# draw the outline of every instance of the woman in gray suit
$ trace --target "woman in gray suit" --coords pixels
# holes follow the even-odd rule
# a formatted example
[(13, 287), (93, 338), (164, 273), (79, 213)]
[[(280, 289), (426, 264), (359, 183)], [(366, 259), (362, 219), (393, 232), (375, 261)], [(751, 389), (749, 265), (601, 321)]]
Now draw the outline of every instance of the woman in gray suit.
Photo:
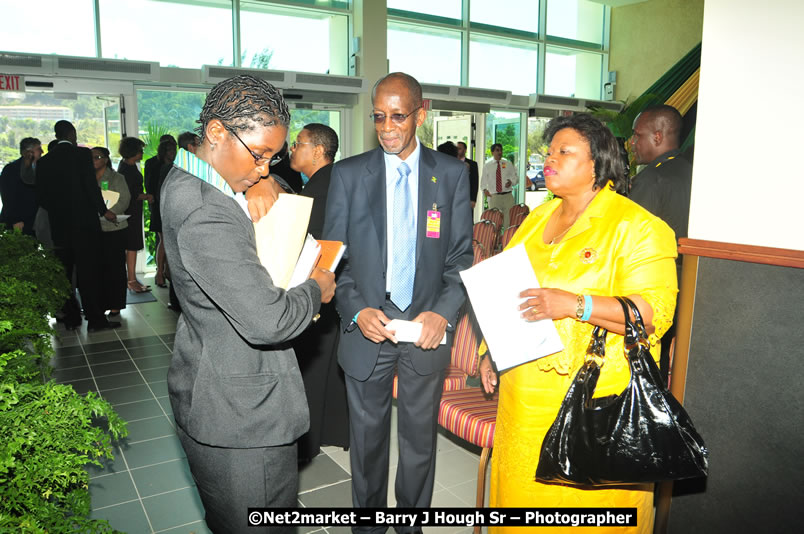
[(161, 212), (166, 254), (183, 311), (177, 325), (173, 358), (168, 374), (168, 387), (179, 436), (206, 512), (207, 525), (214, 533), (256, 532), (248, 524), (248, 507), (295, 507), (298, 484), (295, 440), (309, 428), (309, 417), (303, 384), (294, 352), (288, 342), (308, 327), (321, 304), (330, 301), (334, 293), (334, 275), (317, 268), (308, 281), (288, 291), (276, 287), (257, 257), (253, 225), (242, 192), (268, 174), (270, 162), (285, 143), (290, 112), (278, 91), (268, 83), (250, 76), (237, 76), (217, 84), (209, 93), (199, 119), (201, 143), (195, 154), (180, 150), (162, 189)]

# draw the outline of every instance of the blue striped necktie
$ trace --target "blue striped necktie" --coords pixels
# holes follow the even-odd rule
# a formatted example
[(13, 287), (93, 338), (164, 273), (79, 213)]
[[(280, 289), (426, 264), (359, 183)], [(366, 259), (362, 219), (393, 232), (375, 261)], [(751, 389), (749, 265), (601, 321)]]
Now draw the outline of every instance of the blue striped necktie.
[(416, 229), (414, 225), (414, 215), (411, 197), (408, 186), (408, 177), (411, 171), (410, 167), (403, 161), (397, 169), (399, 175), (394, 185), (393, 214), (393, 263), (391, 285), (391, 301), (402, 311), (407, 310), (412, 300), (415, 271), (415, 255)]

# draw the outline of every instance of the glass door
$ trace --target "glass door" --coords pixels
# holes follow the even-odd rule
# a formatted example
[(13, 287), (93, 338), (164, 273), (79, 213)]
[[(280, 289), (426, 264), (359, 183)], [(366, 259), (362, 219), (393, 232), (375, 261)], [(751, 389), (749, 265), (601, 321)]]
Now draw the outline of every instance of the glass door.
[(121, 115), (121, 102), (122, 96), (117, 99), (106, 97), (98, 97), (108, 104), (103, 109), (103, 113), (105, 140), (105, 145), (110, 151), (111, 159), (113, 167), (116, 168), (121, 158), (117, 152), (117, 148), (122, 137), (122, 126), (124, 118)]

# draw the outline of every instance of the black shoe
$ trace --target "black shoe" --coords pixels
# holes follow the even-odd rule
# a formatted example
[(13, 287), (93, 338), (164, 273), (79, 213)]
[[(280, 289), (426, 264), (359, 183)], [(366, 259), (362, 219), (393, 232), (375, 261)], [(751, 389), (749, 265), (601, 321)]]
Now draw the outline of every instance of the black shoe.
[(108, 329), (112, 329), (120, 327), (122, 323), (115, 321), (107, 321), (102, 322), (89, 324), (87, 330), (89, 332), (95, 332)]
[(176, 304), (170, 303), (168, 303), (167, 308), (170, 310), (180, 313), (182, 312), (182, 310), (180, 306)]
[(64, 328), (69, 331), (73, 331), (80, 328), (82, 323), (80, 320), (77, 322), (68, 322), (65, 320)]

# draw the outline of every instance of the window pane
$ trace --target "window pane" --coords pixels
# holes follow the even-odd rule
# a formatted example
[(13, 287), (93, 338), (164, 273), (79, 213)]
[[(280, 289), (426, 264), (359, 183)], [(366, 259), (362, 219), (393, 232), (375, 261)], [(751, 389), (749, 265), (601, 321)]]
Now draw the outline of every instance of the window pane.
[(4, 3), (2, 10), (2, 31), (0, 31), (0, 50), (8, 51), (75, 56), (96, 57), (93, 0), (78, 0), (67, 2), (63, 0), (38, 0), (34, 2), (17, 1)]
[(550, 0), (547, 5), (547, 35), (599, 44), (603, 44), (603, 25), (605, 8), (601, 3), (591, 2), (587, 0)]
[(278, 8), (254, 1), (242, 1), (240, 18), (241, 32), (241, 58), (243, 67), (337, 74), (344, 75), (348, 73), (348, 21), (346, 16), (308, 10)]
[(602, 54), (580, 52), (548, 45), (546, 56), (545, 73), (545, 94), (582, 98), (601, 99)]
[(387, 0), (387, 9), (395, 9), (423, 14), (431, 16), (443, 17), (460, 20), (462, 17), (462, 0), (440, 0), (436, 2), (432, 0)]
[(534, 33), (538, 33), (539, 22), (538, 17), (539, 9), (537, 0), (507, 0), (503, 2), (496, 0), (470, 0), (470, 22), (479, 23)]
[(526, 95), (536, 92), (538, 53), (537, 45), (518, 44), (514, 41), (472, 36), (470, 42), (469, 85), (473, 87), (508, 90), (515, 94)]
[[(402, 71), (414, 76), (419, 82), (452, 85), (461, 85), (461, 39), (460, 32), (428, 28), (420, 26), (389, 22), (388, 27), (387, 52), (390, 72)], [(423, 58), (431, 58), (437, 55), (438, 60), (428, 61)]]
[(200, 6), (177, 0), (130, 0), (123, 2), (116, 0), (100, 0), (102, 51), (104, 57), (136, 60), (159, 61), (161, 65), (191, 68), (197, 68), (204, 64), (232, 65), (232, 52), (233, 48), (231, 2), (227, 0), (209, 0)]
[(492, 110), (486, 117), (486, 144), (484, 161), (492, 157), (490, 148), (493, 143), (500, 143), (503, 148), (502, 156), (513, 163), (519, 172), (520, 166), (520, 157), (519, 152), (520, 144), (520, 120), (521, 114), (516, 112), (510, 112), (496, 111)]

